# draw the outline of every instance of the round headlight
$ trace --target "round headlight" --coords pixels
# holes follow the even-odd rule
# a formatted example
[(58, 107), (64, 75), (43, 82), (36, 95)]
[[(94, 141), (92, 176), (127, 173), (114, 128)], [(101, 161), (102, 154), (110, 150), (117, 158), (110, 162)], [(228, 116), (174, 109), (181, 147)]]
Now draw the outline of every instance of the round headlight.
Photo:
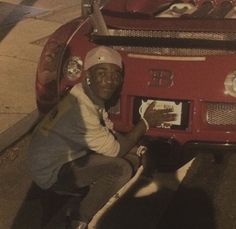
[(227, 76), (224, 82), (225, 89), (225, 93), (230, 95), (234, 97), (236, 97), (236, 71), (233, 72), (228, 75)]
[(83, 62), (81, 58), (77, 56), (71, 56), (66, 62), (64, 66), (64, 73), (65, 77), (72, 81), (77, 80), (81, 75), (82, 70)]

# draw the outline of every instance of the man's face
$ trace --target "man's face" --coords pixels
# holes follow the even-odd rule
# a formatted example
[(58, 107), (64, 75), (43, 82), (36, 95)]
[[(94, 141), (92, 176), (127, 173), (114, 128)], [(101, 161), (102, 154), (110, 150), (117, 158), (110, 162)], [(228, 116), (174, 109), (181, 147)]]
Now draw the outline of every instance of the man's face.
[(102, 64), (98, 64), (93, 67), (89, 70), (90, 86), (90, 87), (95, 95), (96, 96), (100, 99), (105, 100), (103, 101), (109, 100), (117, 89), (121, 86), (123, 79), (122, 71), (117, 65), (104, 63)]

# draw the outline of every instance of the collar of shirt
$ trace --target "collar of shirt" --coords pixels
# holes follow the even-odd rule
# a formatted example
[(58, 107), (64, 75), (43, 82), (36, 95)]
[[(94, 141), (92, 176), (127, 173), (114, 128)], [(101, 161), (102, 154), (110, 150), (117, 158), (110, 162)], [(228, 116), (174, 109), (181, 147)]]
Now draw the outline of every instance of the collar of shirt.
[(85, 92), (81, 83), (80, 83), (78, 84), (77, 84), (71, 89), (70, 94), (71, 94), (76, 97), (78, 101), (83, 101), (83, 103), (85, 103), (90, 107), (91, 107), (97, 111), (99, 116), (100, 120), (104, 120), (103, 118), (104, 114), (103, 116), (104, 111), (106, 113), (105, 109), (104, 104), (100, 104), (98, 105), (94, 103), (91, 99)]

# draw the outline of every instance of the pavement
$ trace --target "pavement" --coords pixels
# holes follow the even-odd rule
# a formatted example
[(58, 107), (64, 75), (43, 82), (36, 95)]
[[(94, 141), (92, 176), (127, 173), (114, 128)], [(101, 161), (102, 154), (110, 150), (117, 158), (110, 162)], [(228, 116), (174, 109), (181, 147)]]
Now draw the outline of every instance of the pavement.
[(81, 14), (81, 0), (21, 0), (2, 0), (0, 3), (0, 67), (1, 71), (0, 76), (0, 83), (1, 87), (0, 94), (0, 154), (5, 149), (12, 144), (29, 131), (38, 119), (38, 113), (36, 105), (35, 92), (35, 81), (37, 65), (44, 45), (49, 35), (55, 31), (59, 27), (63, 24), (73, 19)]

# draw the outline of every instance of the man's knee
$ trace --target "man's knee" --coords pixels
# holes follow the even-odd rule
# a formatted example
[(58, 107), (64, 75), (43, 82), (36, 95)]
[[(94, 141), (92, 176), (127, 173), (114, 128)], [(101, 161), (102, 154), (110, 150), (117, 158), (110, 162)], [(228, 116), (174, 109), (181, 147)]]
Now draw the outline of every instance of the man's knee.
[(114, 158), (114, 160), (112, 164), (113, 175), (118, 179), (127, 181), (128, 180), (132, 177), (133, 169), (129, 162), (122, 158)]

